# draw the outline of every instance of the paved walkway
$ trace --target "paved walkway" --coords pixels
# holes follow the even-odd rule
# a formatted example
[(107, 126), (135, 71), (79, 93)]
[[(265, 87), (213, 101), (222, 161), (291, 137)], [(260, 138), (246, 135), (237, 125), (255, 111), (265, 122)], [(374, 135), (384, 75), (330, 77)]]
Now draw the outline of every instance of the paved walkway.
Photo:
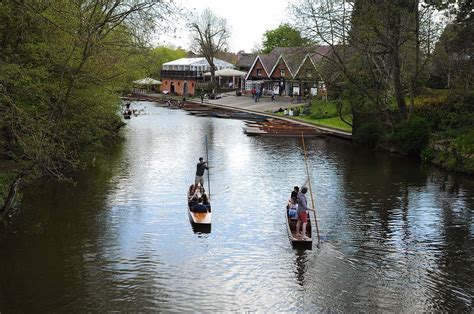
[(276, 97), (272, 103), (270, 96), (265, 96), (260, 98), (257, 103), (251, 96), (235, 96), (235, 93), (232, 94), (222, 94), (223, 98), (212, 100), (206, 99), (205, 101), (211, 104), (217, 104), (229, 106), (261, 112), (265, 112), (267, 111), (271, 112), (277, 110), (280, 108), (286, 109), (284, 108), (294, 107), (302, 104), (291, 103), (290, 97)]
[[(238, 110), (247, 112), (260, 114), (297, 123), (315, 128), (321, 132), (330, 135), (347, 139), (352, 139), (352, 133), (327, 127), (320, 126), (316, 126), (313, 124), (294, 119), (275, 115), (271, 113), (281, 108), (285, 109), (302, 105), (294, 102), (291, 102), (289, 97), (276, 97), (275, 101), (272, 102), (270, 96), (263, 97), (259, 99), (259, 102), (255, 102), (251, 96), (236, 96), (233, 94), (223, 94), (222, 98), (213, 100), (205, 99), (203, 104), (208, 104), (219, 107)], [(193, 101), (197, 103), (201, 101), (195, 100)]]
[[(352, 139), (352, 133), (350, 132), (334, 129), (329, 127), (319, 126), (309, 123), (287, 117), (279, 116), (272, 113), (280, 108), (286, 109), (287, 108), (299, 106), (303, 104), (292, 103), (289, 97), (282, 96), (277, 98), (272, 102), (270, 96), (261, 97), (257, 103), (251, 96), (235, 96), (235, 93), (228, 93), (226, 94), (222, 94), (222, 98), (212, 100), (208, 99), (204, 100), (203, 105), (211, 105), (211, 106), (257, 114), (288, 121), (315, 128), (322, 133), (333, 136), (348, 139)], [(153, 98), (161, 98), (164, 96), (160, 94), (149, 94), (145, 96)], [(193, 99), (188, 99), (188, 101), (201, 104), (200, 98), (195, 98)]]

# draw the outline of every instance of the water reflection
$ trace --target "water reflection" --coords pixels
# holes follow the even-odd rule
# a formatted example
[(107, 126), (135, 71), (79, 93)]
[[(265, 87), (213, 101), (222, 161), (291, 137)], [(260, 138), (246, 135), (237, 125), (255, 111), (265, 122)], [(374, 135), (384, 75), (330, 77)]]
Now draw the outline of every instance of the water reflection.
[(295, 250), (295, 258), (296, 256), (295, 263), (296, 275), (297, 283), (302, 287), (305, 283), (305, 276), (307, 269), (307, 265), (308, 259), (306, 251), (302, 250)]
[[(472, 307), (473, 286), (474, 184), (472, 180), (427, 167), (420, 169), (418, 165), (401, 157), (368, 151), (343, 141), (316, 139), (306, 141), (322, 243), (321, 248), (303, 252), (291, 250), (282, 211), (293, 186), (301, 184), (305, 176), (300, 140), (244, 136), (241, 121), (188, 116), (184, 111), (159, 108), (147, 103), (147, 115), (132, 118), (124, 132), (125, 142), (77, 178), (77, 186), (43, 181), (26, 190), (19, 213), (5, 226), (0, 226), (0, 311), (190, 311), (263, 311), (267, 312), (318, 311), (469, 311)], [(208, 135), (213, 213), (212, 234), (193, 233), (187, 213), (186, 191), (193, 179), (197, 157), (205, 155), (204, 133)]]

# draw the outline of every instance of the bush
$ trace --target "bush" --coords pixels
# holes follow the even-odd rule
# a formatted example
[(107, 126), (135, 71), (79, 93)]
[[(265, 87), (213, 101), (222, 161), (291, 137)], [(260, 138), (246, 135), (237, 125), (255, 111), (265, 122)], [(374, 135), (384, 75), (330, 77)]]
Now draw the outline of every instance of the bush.
[(353, 140), (358, 143), (366, 145), (370, 147), (376, 147), (380, 142), (384, 136), (384, 130), (380, 122), (374, 121), (369, 121), (371, 122), (364, 123), (358, 128), (355, 131), (353, 135)]
[(422, 150), (426, 147), (429, 142), (430, 134), (430, 128), (428, 122), (424, 119), (419, 117), (415, 117), (408, 122), (403, 122), (397, 126), (394, 133), (391, 138), (392, 141), (403, 153), (415, 155), (419, 155)]

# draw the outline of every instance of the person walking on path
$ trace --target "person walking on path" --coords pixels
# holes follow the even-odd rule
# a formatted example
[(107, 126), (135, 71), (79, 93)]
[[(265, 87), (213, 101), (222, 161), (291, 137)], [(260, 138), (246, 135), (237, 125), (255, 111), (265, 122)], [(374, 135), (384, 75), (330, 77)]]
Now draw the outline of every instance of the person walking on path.
[[(307, 207), (306, 195), (305, 197), (307, 190), (306, 186), (305, 188), (304, 186), (298, 194), (297, 203), (298, 201), (298, 206), (297, 211), (298, 219), (296, 227), (297, 236), (298, 234), (303, 240), (307, 239), (306, 235), (307, 217), (308, 217), (307, 210), (311, 210), (311, 211), (315, 212), (315, 209)], [(301, 234), (299, 233), (301, 224), (302, 226), (302, 230)]]
[(199, 182), (203, 188), (204, 184), (204, 173), (206, 169), (208, 169), (207, 165), (207, 161), (204, 161), (202, 157), (199, 158), (199, 163), (197, 163), (197, 166), (195, 180), (195, 185), (196, 187)]

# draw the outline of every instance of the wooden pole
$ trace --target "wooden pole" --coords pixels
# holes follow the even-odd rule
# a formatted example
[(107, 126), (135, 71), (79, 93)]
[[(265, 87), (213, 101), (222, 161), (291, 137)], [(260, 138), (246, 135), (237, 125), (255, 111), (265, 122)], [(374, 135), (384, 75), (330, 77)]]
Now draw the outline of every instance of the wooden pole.
[[(308, 179), (308, 183), (311, 199), (313, 209), (315, 209), (313, 194), (312, 189), (310, 176), (309, 172), (309, 168), (307, 160), (307, 156), (305, 147), (304, 136), (303, 131), (302, 133), (302, 144), (304, 152), (304, 156), (307, 174)], [(319, 248), (320, 238), (319, 229), (317, 220), (316, 211), (314, 211), (315, 224), (317, 233), (318, 241), (318, 246)]]
[(209, 158), (208, 149), (208, 145), (207, 134), (205, 138), (206, 144), (206, 158), (208, 170), (208, 188), (208, 194), (209, 202), (211, 198), (210, 185), (210, 175)]

